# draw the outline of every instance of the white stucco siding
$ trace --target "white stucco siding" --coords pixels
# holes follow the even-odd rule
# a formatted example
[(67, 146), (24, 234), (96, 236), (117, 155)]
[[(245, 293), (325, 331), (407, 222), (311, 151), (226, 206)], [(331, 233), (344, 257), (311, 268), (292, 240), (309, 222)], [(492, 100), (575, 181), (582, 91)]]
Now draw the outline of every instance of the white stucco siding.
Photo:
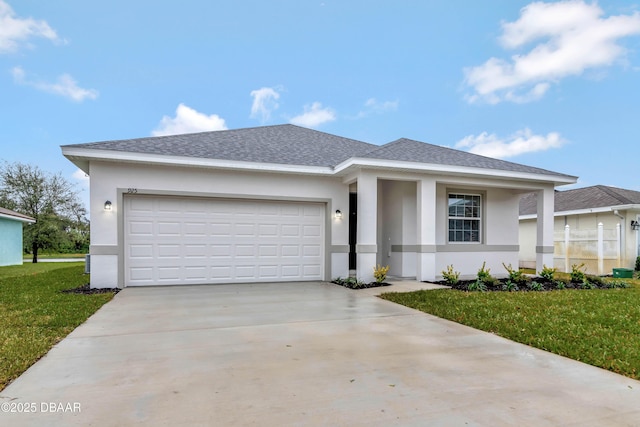
[[(154, 194), (158, 195), (239, 198), (258, 200), (310, 201), (324, 203), (326, 210), (325, 271), (322, 278), (329, 280), (333, 277), (348, 275), (346, 248), (348, 244), (348, 214), (337, 220), (333, 213), (338, 209), (345, 213), (349, 212), (348, 188), (339, 178), (252, 172), (239, 172), (183, 167), (161, 167), (148, 165), (102, 162), (92, 162), (90, 170), (91, 179), (92, 287), (102, 287), (121, 286), (123, 279), (123, 195), (129, 192), (136, 194)], [(105, 200), (112, 201), (112, 211), (104, 211)], [(114, 272), (113, 258), (117, 265)]]
[[(495, 187), (496, 183), (488, 181), (485, 188), (480, 180), (475, 186), (467, 186), (452, 184), (438, 185), (437, 196), (438, 209), (437, 230), (436, 276), (440, 280), (442, 272), (451, 264), (465, 278), (473, 278), (484, 262), (494, 276), (501, 277), (507, 274), (502, 264), (518, 267), (519, 230), (518, 226), (519, 190)], [(482, 235), (480, 243), (448, 243), (448, 193), (477, 194), (482, 195)]]
[(389, 274), (394, 276), (407, 277), (415, 277), (416, 265), (415, 247), (417, 240), (416, 232), (417, 222), (416, 189), (416, 183), (411, 181), (379, 180), (378, 185), (378, 247), (381, 248), (378, 253), (378, 264), (390, 266)]
[(491, 189), (486, 193), (485, 208), (485, 243), (489, 245), (518, 245), (518, 214), (520, 194), (514, 194), (511, 190), (496, 189)]

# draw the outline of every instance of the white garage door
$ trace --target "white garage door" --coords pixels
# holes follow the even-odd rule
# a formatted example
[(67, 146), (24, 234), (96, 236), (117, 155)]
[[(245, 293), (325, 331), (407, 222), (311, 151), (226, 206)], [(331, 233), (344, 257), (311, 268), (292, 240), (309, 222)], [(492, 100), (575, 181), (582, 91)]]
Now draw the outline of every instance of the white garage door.
[(175, 284), (230, 283), (311, 280), (322, 280), (324, 268), (324, 205), (320, 203), (275, 202), (267, 201), (167, 197), (159, 196), (125, 196), (125, 284), (129, 286)]

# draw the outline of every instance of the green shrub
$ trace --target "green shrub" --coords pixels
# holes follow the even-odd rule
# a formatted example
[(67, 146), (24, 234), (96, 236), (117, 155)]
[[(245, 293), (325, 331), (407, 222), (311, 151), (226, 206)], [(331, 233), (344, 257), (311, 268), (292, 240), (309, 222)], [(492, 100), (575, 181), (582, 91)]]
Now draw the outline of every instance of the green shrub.
[(516, 284), (522, 284), (526, 282), (526, 277), (522, 271), (518, 269), (513, 269), (510, 263), (508, 266), (503, 263), (502, 262), (503, 267), (507, 270), (508, 274), (508, 277), (509, 281), (513, 282)]
[(519, 290), (518, 284), (510, 280), (507, 280), (502, 286), (502, 290), (505, 291), (514, 292)]
[(604, 286), (604, 282), (606, 282), (601, 277), (593, 275), (586, 275), (586, 280), (592, 284), (596, 285), (598, 287)]
[(528, 284), (528, 288), (533, 291), (541, 291), (543, 290), (543, 286), (539, 283), (535, 281), (533, 281)]
[(459, 281), (460, 272), (454, 271), (453, 265), (448, 265), (446, 271), (442, 271), (443, 280), (449, 285), (452, 286), (456, 285)]
[(487, 287), (485, 283), (482, 281), (478, 279), (467, 286), (468, 291), (475, 292), (483, 292), (487, 291)]
[(582, 283), (586, 280), (586, 276), (583, 270), (582, 270), (584, 267), (584, 263), (583, 263), (579, 265), (575, 264), (572, 265), (572, 270), (570, 274), (570, 278), (571, 282), (576, 283)]
[(477, 282), (481, 282), (485, 285), (487, 285), (491, 286), (495, 285), (497, 281), (490, 273), (490, 269), (486, 268), (486, 262), (483, 262), (483, 263), (482, 267), (478, 270), (477, 277)]
[(552, 268), (548, 267), (545, 265), (543, 265), (543, 269), (539, 272), (539, 276), (547, 280), (552, 281), (557, 270), (556, 268)]
[(619, 279), (612, 279), (614, 280), (605, 281), (603, 286), (610, 289), (623, 288), (629, 288), (630, 284), (627, 282), (623, 280)]
[(564, 281), (560, 280), (555, 280), (554, 283), (556, 287), (556, 289), (561, 290), (566, 289), (566, 285)]
[(635, 266), (635, 271), (640, 271), (640, 257), (639, 255), (636, 259)]
[(596, 287), (596, 285), (585, 278), (581, 284), (580, 282), (580, 288), (583, 289), (595, 289)]

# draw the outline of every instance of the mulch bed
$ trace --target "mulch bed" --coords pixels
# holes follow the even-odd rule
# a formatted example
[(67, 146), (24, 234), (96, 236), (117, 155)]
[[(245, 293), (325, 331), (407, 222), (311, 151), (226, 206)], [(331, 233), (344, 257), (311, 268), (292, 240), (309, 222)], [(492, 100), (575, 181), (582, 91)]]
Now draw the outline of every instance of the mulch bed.
[[(575, 289), (579, 290), (590, 289), (609, 289), (613, 286), (607, 284), (598, 277), (590, 277), (588, 279), (588, 285), (570, 281), (550, 280), (539, 277), (528, 278), (526, 282), (518, 283), (517, 289), (513, 288), (509, 289), (507, 283), (507, 279), (496, 280), (494, 284), (487, 283), (486, 288), (482, 291), (491, 292), (520, 291), (553, 291), (565, 289)], [(457, 284), (451, 285), (444, 281), (439, 281), (434, 283), (450, 287), (455, 290), (462, 291), (469, 291), (469, 286), (474, 284), (477, 280), (460, 280)], [(558, 283), (564, 284), (558, 288)]]
[(64, 290), (60, 291), (63, 293), (86, 294), (95, 294), (112, 293), (116, 294), (121, 290), (118, 288), (90, 288), (90, 284), (88, 283), (73, 289)]
[(340, 280), (335, 280), (330, 283), (332, 283), (351, 289), (363, 289), (379, 287), (390, 286), (392, 284), (384, 282), (377, 283), (379, 282), (361, 283), (355, 283), (350, 281)]

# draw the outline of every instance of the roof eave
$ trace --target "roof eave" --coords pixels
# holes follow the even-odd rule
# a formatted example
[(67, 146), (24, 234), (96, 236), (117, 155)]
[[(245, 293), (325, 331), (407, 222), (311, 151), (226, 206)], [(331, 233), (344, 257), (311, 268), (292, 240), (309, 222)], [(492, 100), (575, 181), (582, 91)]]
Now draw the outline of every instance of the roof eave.
[[(636, 210), (640, 211), (640, 204), (627, 204), (629, 205), (624, 205), (608, 206), (592, 208), (579, 209), (560, 211), (554, 212), (554, 217), (568, 216), (589, 214), (598, 213), (605, 213), (612, 212), (618, 210), (622, 211), (631, 210)], [(518, 216), (520, 220), (535, 219), (537, 218), (537, 214), (526, 214)]]
[(539, 181), (552, 183), (556, 186), (572, 184), (576, 183), (579, 177), (559, 174), (550, 174), (519, 172), (494, 169), (448, 165), (377, 159), (361, 158), (351, 158), (334, 167), (336, 174), (345, 174), (356, 168), (368, 167), (373, 168), (382, 168), (399, 169), (420, 172), (432, 172), (471, 176), (494, 177), (531, 181)]
[(13, 220), (26, 223), (34, 223), (37, 221), (34, 219), (29, 217), (25, 217), (12, 215), (0, 213), (0, 218), (4, 218)]
[(213, 159), (179, 156), (171, 156), (156, 154), (137, 153), (108, 150), (85, 149), (78, 147), (69, 147), (61, 146), (63, 155), (86, 173), (90, 175), (89, 166), (90, 161), (116, 161), (121, 162), (180, 166), (235, 170), (247, 170), (267, 172), (322, 175), (333, 175), (333, 169), (329, 167), (284, 164), (266, 163)]

